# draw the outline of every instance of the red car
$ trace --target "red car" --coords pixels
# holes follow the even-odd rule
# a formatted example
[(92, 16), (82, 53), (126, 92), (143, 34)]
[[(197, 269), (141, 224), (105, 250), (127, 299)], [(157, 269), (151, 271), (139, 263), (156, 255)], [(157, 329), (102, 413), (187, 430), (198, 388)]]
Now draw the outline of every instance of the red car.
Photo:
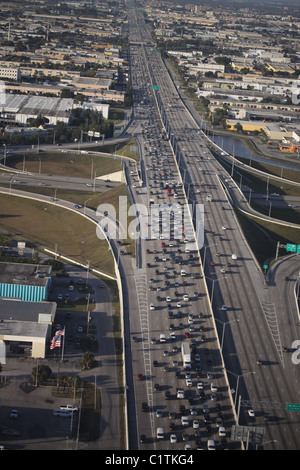
[(165, 243), (163, 241), (161, 244), (162, 249), (163, 248), (165, 247)]
[(186, 338), (190, 338), (191, 336), (189, 332), (185, 332), (185, 336)]
[(211, 266), (215, 266), (215, 264), (212, 260), (210, 263)]
[(143, 380), (144, 378), (143, 374), (138, 374), (138, 380)]

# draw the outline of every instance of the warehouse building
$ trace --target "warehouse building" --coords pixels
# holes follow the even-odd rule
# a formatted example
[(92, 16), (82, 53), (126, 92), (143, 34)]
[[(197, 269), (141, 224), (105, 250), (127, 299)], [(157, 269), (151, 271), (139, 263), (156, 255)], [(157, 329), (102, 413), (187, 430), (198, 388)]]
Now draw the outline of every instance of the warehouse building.
[(3, 298), (17, 299), (28, 302), (41, 302), (48, 299), (49, 290), (51, 285), (51, 279), (52, 267), (45, 265), (23, 264), (10, 263), (0, 262), (0, 299)]
[(0, 120), (10, 124), (15, 122), (26, 125), (29, 118), (36, 118), (39, 114), (48, 119), (50, 125), (55, 125), (59, 122), (62, 122), (67, 125), (69, 124), (73, 107), (73, 100), (68, 98), (63, 98), (36, 96), (17, 95), (11, 94), (5, 94), (5, 102), (0, 109)]

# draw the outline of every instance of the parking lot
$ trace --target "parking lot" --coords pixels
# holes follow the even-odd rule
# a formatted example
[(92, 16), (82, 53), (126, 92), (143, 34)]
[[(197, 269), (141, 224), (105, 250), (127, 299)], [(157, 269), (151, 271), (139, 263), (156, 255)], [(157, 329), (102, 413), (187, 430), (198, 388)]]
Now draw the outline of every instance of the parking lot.
[[(8, 360), (7, 369), (19, 374), (13, 378), (7, 377), (6, 385), (0, 388), (1, 403), (0, 410), (0, 420), (2, 432), (0, 435), (0, 444), (9, 450), (35, 450), (66, 449), (74, 445), (73, 439), (76, 435), (78, 420), (78, 413), (73, 413), (73, 419), (69, 418), (57, 417), (53, 415), (53, 410), (69, 403), (73, 401), (65, 398), (61, 399), (52, 395), (52, 387), (32, 387), (27, 385), (31, 367), (35, 367), (35, 363), (16, 359), (12, 359)], [(17, 417), (11, 417), (11, 410), (17, 410)]]

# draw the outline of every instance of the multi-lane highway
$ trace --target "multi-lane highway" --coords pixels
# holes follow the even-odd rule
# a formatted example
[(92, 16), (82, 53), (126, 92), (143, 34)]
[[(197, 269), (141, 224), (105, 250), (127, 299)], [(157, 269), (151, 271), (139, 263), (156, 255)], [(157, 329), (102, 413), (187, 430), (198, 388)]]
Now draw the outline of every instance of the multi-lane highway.
[[(199, 262), (198, 253), (186, 254), (183, 249), (184, 243), (153, 239), (141, 242), (140, 250), (143, 255), (140, 270), (135, 271), (136, 288), (139, 301), (137, 318), (131, 318), (131, 333), (137, 340), (131, 344), (133, 359), (133, 372), (136, 378), (135, 391), (138, 432), (146, 436), (147, 443), (141, 444), (141, 448), (152, 446), (156, 448), (183, 448), (188, 444), (195, 448), (199, 433), (198, 446), (205, 448), (208, 439), (214, 439), (218, 448), (224, 439), (218, 435), (217, 420), (219, 408), (230, 410), (226, 376), (239, 414), (239, 424), (263, 428), (265, 448), (294, 449), (298, 447), (298, 434), (297, 413), (285, 411), (286, 403), (298, 403), (297, 370), (290, 352), (284, 352), (282, 337), (291, 344), (299, 333), (296, 318), (296, 306), (290, 298), (290, 309), (278, 309), (271, 287), (265, 285), (263, 274), (257, 265), (241, 231), (220, 180), (226, 173), (212, 156), (205, 136), (183, 104), (160, 56), (151, 42), (139, 12), (130, 11), (131, 67), (132, 91), (138, 105), (134, 107), (135, 121), (140, 120), (143, 187), (134, 193), (136, 200), (147, 204), (152, 197), (156, 203), (169, 202), (182, 204), (188, 199), (191, 204), (205, 204), (205, 238)], [(178, 349), (187, 334), (201, 360), (193, 361), (191, 382), (186, 380)], [(179, 387), (184, 388), (186, 395), (194, 399), (198, 415), (192, 415), (189, 402), (175, 398)], [(217, 380), (222, 393), (217, 396), (218, 407), (211, 398), (211, 380)], [(233, 422), (232, 415), (225, 421), (227, 444)], [(155, 436), (157, 427), (164, 427), (165, 441), (157, 440)], [(161, 333), (166, 334), (167, 342), (151, 343), (151, 337), (155, 335), (157, 342)], [(221, 359), (216, 354), (218, 346), (222, 348), (226, 372), (221, 367)], [(188, 413), (188, 426), (183, 428), (181, 421), (181, 412)], [(171, 196), (166, 196), (165, 181), (173, 182)], [(211, 423), (207, 423), (203, 408), (204, 403), (209, 407)], [(199, 394), (197, 382), (204, 382), (204, 400)], [(180, 272), (183, 264), (188, 275), (183, 282)], [(143, 401), (150, 405), (150, 412), (142, 412)], [(199, 420), (199, 431), (193, 428), (193, 419)], [(176, 434), (177, 443), (170, 441), (170, 434)], [(216, 341), (214, 325), (219, 333), (219, 345)], [(188, 435), (188, 442), (183, 441), (182, 431)], [(189, 294), (189, 300), (184, 303), (183, 294)], [(171, 264), (172, 252), (176, 258), (175, 264)], [(283, 333), (282, 322), (288, 317)], [(255, 446), (261, 448), (261, 442), (257, 440)], [(190, 411), (179, 409), (182, 404)], [(213, 310), (213, 319), (210, 313), (210, 303)], [(176, 181), (180, 181), (184, 184), (178, 187)], [(169, 338), (172, 331), (176, 339)], [(232, 259), (232, 254), (236, 254), (238, 259)], [(161, 388), (155, 389), (156, 382)]]
[[(299, 414), (295, 411), (286, 411), (287, 403), (300, 403), (298, 381), (298, 363), (293, 360), (292, 343), (299, 337), (299, 321), (295, 298), (295, 282), (299, 276), (299, 259), (295, 256), (280, 262), (270, 270), (267, 284), (242, 233), (231, 204), (231, 182), (224, 184), (229, 176), (213, 157), (206, 136), (185, 106), (150, 36), (141, 10), (129, 1), (128, 6), (131, 86), (133, 97), (133, 120), (128, 132), (134, 133), (140, 153), (139, 174), (126, 171), (131, 202), (139, 204), (139, 227), (148, 231), (147, 236), (137, 238), (135, 260), (126, 254), (126, 248), (111, 239), (111, 246), (118, 263), (123, 286), (125, 383), (129, 449), (173, 450), (206, 449), (209, 443), (217, 448), (237, 449), (241, 447), (239, 440), (232, 439), (233, 425), (240, 424), (251, 427), (264, 434), (263, 440), (253, 441), (253, 432), (245, 437), (244, 444), (254, 448), (279, 449), (297, 449), (299, 445)], [(171, 204), (180, 211), (188, 201), (194, 218), (197, 207), (204, 207), (204, 238), (196, 249), (187, 243), (188, 224), (184, 225), (164, 211), (151, 219), (141, 211), (143, 207), (152, 212), (154, 205)], [(55, 191), (62, 184), (82, 191), (91, 183), (96, 191), (103, 191), (105, 184), (82, 179), (75, 180), (23, 173), (19, 175), (1, 175), (1, 181), (13, 195), (16, 191), (15, 185), (51, 185)], [(184, 369), (181, 347), (186, 341), (189, 345), (191, 353), (191, 370)], [(78, 211), (97, 222), (95, 212), (77, 206)], [(74, 204), (61, 201), (64, 207), (74, 210)], [(163, 428), (163, 436), (157, 435), (158, 428)], [(196, 235), (193, 229), (188, 241)]]

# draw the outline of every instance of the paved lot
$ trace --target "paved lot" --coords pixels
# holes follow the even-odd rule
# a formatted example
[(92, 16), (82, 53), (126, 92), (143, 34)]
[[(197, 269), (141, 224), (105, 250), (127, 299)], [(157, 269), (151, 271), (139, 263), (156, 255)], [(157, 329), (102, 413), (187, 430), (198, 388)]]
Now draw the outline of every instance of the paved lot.
[[(75, 419), (56, 417), (53, 414), (53, 410), (61, 405), (70, 403), (70, 399), (60, 399), (52, 396), (51, 387), (28, 387), (26, 380), (29, 375), (20, 373), (17, 377), (10, 379), (6, 386), (0, 389), (1, 397), (0, 418), (0, 422), (3, 427), (16, 431), (21, 435), (17, 436), (12, 435), (10, 436), (0, 434), (0, 443), (8, 449), (17, 450), (34, 450), (67, 449), (69, 445), (74, 447), (74, 443), (69, 440), (71, 435), (76, 436), (76, 432), (78, 420), (78, 413), (74, 413), (73, 418)], [(18, 413), (18, 417), (14, 420), (10, 416), (11, 409), (17, 409)], [(16, 360), (12, 361), (16, 364)]]

